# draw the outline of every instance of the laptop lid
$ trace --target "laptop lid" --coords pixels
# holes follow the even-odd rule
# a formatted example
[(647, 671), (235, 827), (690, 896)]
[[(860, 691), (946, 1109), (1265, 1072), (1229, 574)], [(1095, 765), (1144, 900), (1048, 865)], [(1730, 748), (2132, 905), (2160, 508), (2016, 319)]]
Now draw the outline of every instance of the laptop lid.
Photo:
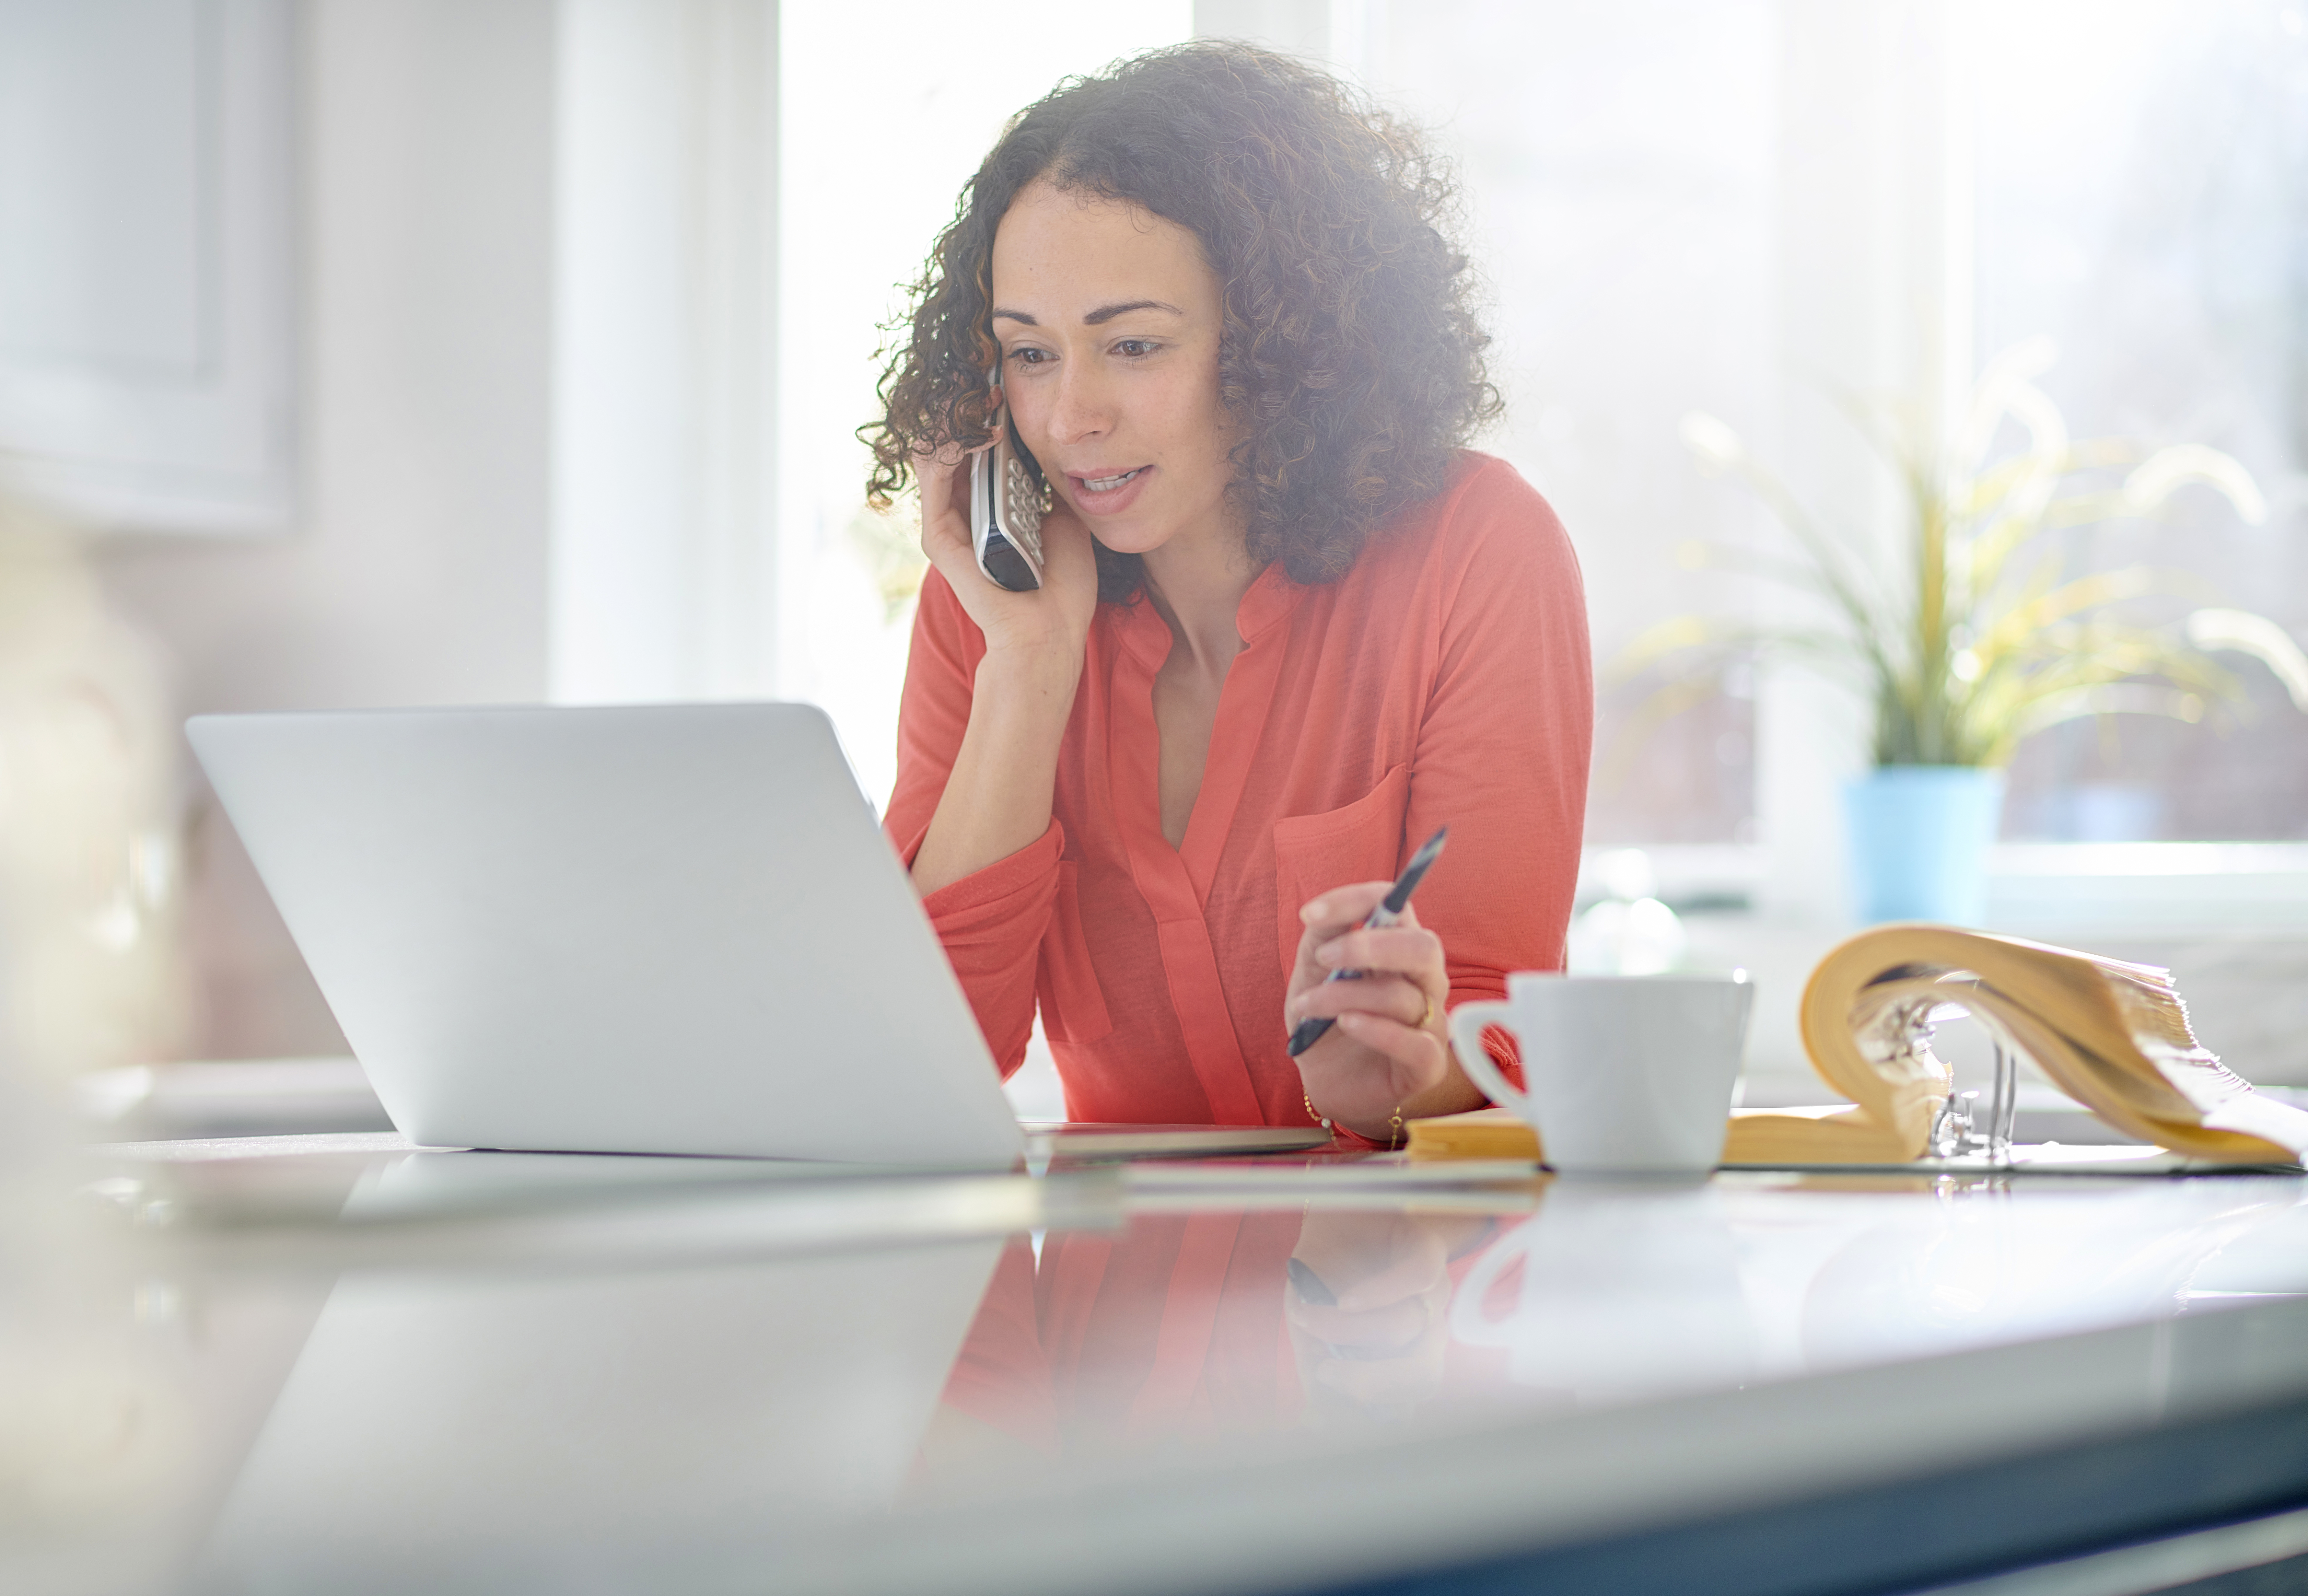
[(532, 1150), (754, 1155), (956, 1167), (1009, 1167), (1024, 1145), (973, 1015), (899, 860), (879, 828), (821, 711), (803, 704), (398, 711), (196, 717), (186, 733), (331, 1007), (397, 1127), (422, 1144)]

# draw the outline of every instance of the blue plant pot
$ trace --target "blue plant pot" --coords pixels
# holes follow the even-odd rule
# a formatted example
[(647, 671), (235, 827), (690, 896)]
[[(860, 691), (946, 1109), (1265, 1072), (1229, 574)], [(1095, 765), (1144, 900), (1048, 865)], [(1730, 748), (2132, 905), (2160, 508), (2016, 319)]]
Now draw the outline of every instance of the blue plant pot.
[(1861, 923), (1922, 919), (1977, 927), (1985, 919), (1987, 854), (1998, 830), (2006, 779), (2002, 769), (1919, 765), (1880, 767), (1845, 788), (1845, 804), (1855, 908)]

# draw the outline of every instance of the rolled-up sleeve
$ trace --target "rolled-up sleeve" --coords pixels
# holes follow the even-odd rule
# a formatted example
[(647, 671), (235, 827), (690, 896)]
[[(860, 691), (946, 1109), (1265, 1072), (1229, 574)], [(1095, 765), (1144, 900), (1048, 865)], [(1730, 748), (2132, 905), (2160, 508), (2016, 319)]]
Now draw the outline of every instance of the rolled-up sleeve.
[[(923, 903), (1005, 1079), (1021, 1065), (1032, 1027), (1038, 948), (1050, 920), (1064, 833), (1055, 818), (1038, 841), (925, 896)], [(883, 826), (909, 869), (926, 835), (967, 729), (977, 665), (984, 653), (983, 640), (942, 576), (934, 570), (927, 575), (916, 616), (900, 714), (898, 777)]]
[[(1451, 574), (1433, 686), (1421, 726), (1404, 846), (1448, 824), (1453, 858), (1421, 896), (1420, 917), (1445, 937), (1451, 1004), (1503, 996), (1510, 971), (1561, 970), (1580, 862), (1594, 715), (1591, 656), (1582, 584), (1575, 554), (1552, 508), (1509, 468), (1492, 463), (1466, 495), (1467, 532), (1453, 543), (1463, 561)], [(1489, 1050), (1513, 1080), (1520, 1065), (1510, 1038), (1495, 1028), (1486, 1038)]]

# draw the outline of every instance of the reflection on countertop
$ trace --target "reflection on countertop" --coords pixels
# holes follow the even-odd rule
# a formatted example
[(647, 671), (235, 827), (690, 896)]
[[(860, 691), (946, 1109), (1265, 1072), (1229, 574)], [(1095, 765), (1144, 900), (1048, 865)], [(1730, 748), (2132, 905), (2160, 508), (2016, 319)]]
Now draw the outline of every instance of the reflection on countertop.
[(1391, 1425), (1461, 1425), (1638, 1402), (2136, 1323), (2243, 1303), (2308, 1296), (2308, 1185), (2295, 1179), (1972, 1182), (1728, 1174), (1682, 1186), (1540, 1180), (1535, 1212), (1422, 1212), (1415, 1197), (1398, 1210), (1136, 1216), (1119, 1235), (1051, 1235), (1036, 1255), (1021, 1242), (1004, 1255), (949, 1391), (950, 1404), (1061, 1455), (1153, 1454), (1176, 1443), (1304, 1429), (1329, 1436)]
[(771, 1170), (744, 1162), (424, 1153), (340, 1143), (300, 1159), (116, 1161), (97, 1195), (142, 1222), (141, 1320), (124, 1313), (124, 1333), (168, 1340), (186, 1387), (216, 1390), (198, 1484), (150, 1519), (164, 1587), (232, 1591), (546, 1588), (581, 1567), (615, 1588), (649, 1570), (656, 1589), (718, 1587), (732, 1567), (772, 1557), (797, 1588), (841, 1583), (843, 1559), (874, 1547), (879, 1583), (906, 1583), (898, 1547), (943, 1545), (920, 1588), (993, 1588), (1001, 1557), (963, 1577), (970, 1524), (1026, 1524), (1052, 1501), (1133, 1481), (1215, 1480), (1259, 1462), (1337, 1468), (1400, 1447), (1566, 1425), (1975, 1350), (2221, 1313), (2308, 1295), (2308, 1180), (2249, 1175), (2195, 1179), (1725, 1176), (1682, 1186), (1532, 1180), (1440, 1190), (1323, 1187), (1321, 1201), (1132, 1209), (1127, 1183), (1108, 1170), (1036, 1178)]

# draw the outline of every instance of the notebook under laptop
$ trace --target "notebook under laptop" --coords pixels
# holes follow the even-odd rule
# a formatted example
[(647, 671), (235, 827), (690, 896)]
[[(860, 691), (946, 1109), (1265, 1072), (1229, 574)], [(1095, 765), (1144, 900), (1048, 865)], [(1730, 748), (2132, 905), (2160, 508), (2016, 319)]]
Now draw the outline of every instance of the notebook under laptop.
[[(822, 712), (804, 704), (395, 711), (196, 717), (186, 729), (193, 746), (387, 1113), (410, 1141), (435, 1146), (803, 1158), (880, 1164), (1008, 1168), (1028, 1150), (966, 998)], [(1180, 1152), (1302, 1148), (1327, 1140), (1318, 1131), (1227, 1129), (1129, 1149)], [(1067, 1137), (1052, 1152), (1095, 1152), (1097, 1138)], [(1163, 1127), (1115, 1127), (1138, 1138)]]

